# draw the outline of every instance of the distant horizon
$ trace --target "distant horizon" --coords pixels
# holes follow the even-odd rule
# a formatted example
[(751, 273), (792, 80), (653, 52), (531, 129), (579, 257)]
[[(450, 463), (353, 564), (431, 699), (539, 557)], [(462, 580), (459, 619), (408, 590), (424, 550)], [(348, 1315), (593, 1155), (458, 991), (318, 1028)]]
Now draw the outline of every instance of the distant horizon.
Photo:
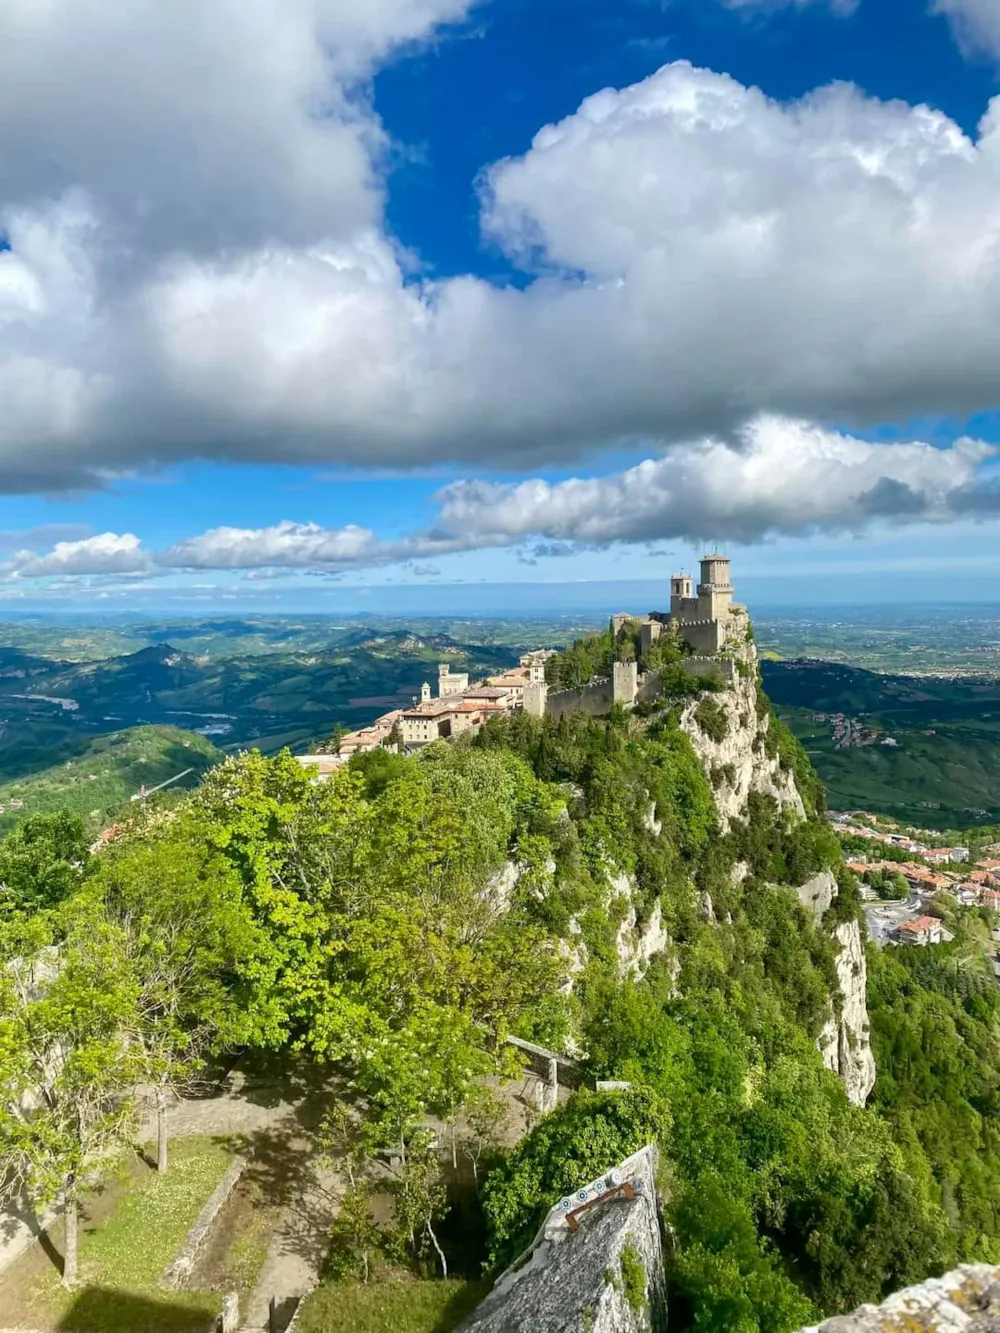
[[(665, 579), (556, 582), (365, 586), (347, 585), (324, 589), (323, 606), (280, 598), (193, 602), (183, 599), (108, 608), (56, 602), (0, 608), (0, 624), (33, 621), (62, 621), (77, 624), (146, 623), (168, 620), (201, 621), (313, 619), (390, 619), (547, 620), (585, 616), (601, 617), (619, 611), (641, 613), (669, 607), (669, 588)], [(917, 613), (985, 616), (992, 609), (1000, 613), (1000, 596), (995, 592), (956, 600), (944, 594), (943, 580), (896, 576), (892, 596), (886, 596), (884, 580), (872, 580), (870, 586), (853, 581), (854, 599), (842, 599), (843, 578), (824, 575), (810, 578), (752, 576), (735, 580), (738, 599), (747, 604), (753, 617), (793, 616), (827, 620), (838, 615), (855, 615), (866, 619), (877, 612), (911, 617)]]

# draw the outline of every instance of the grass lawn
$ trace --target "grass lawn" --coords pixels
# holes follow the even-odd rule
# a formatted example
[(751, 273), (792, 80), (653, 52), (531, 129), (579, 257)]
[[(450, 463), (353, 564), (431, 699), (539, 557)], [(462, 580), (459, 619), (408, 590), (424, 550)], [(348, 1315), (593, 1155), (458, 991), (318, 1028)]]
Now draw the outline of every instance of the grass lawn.
[(296, 1333), (385, 1333), (449, 1333), (470, 1314), (489, 1291), (489, 1283), (457, 1280), (402, 1280), (363, 1284), (354, 1283), (322, 1283), (309, 1298)]
[[(74, 1293), (63, 1290), (56, 1267), (37, 1252), (23, 1256), (0, 1280), (0, 1304), (6, 1320), (42, 1330), (70, 1330), (74, 1333), (204, 1333), (213, 1328), (222, 1297), (206, 1292), (161, 1292), (157, 1285), (206, 1201), (230, 1165), (237, 1147), (230, 1141), (197, 1136), (172, 1143), (170, 1168), (163, 1178), (136, 1163), (129, 1171), (126, 1187), (108, 1216), (95, 1224), (86, 1222), (86, 1200), (80, 1236), (80, 1285)], [(61, 1237), (57, 1232), (53, 1242), (61, 1252)]]

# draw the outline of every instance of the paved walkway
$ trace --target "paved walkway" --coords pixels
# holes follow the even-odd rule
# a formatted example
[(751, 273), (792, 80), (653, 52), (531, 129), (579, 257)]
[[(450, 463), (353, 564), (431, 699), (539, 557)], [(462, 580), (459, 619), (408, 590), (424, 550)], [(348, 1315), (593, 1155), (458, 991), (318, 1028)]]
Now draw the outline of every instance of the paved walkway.
[(317, 1165), (306, 1153), (293, 1194), (275, 1231), (255, 1289), (248, 1302), (243, 1328), (254, 1333), (267, 1329), (271, 1297), (276, 1299), (279, 1310), (289, 1308), (297, 1298), (309, 1294), (317, 1284), (329, 1247), (331, 1226), (338, 1210), (343, 1180), (335, 1170)]

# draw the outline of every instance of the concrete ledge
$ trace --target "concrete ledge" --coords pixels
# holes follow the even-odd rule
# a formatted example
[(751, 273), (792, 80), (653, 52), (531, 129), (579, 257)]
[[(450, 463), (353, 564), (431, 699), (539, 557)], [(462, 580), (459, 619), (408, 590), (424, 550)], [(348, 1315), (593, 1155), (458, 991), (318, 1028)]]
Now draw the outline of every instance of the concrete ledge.
[(161, 1289), (179, 1290), (183, 1288), (190, 1276), (202, 1247), (220, 1210), (228, 1199), (249, 1163), (252, 1153), (246, 1153), (237, 1158), (231, 1165), (190, 1229), (178, 1254), (164, 1273), (159, 1284)]

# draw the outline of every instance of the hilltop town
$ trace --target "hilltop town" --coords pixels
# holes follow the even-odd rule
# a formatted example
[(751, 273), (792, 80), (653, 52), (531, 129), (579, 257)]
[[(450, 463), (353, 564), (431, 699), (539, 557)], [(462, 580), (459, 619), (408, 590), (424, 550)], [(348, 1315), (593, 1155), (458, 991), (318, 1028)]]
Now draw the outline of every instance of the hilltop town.
[[(518, 666), (479, 681), (471, 681), (468, 672), (454, 672), (448, 664), (439, 665), (436, 697), (427, 681), (410, 707), (388, 711), (371, 724), (340, 737), (335, 753), (298, 756), (300, 764), (323, 775), (334, 771), (355, 754), (381, 747), (410, 753), (437, 740), (476, 734), (491, 716), (516, 711), (539, 717), (580, 711), (598, 715), (617, 703), (628, 709), (659, 692), (659, 679), (655, 672), (641, 674), (637, 660), (614, 661), (610, 676), (596, 676), (576, 690), (553, 689), (546, 677), (546, 665), (558, 652), (547, 648), (522, 654)], [(666, 631), (674, 632), (688, 651), (684, 668), (691, 676), (733, 678), (732, 650), (749, 642), (749, 617), (745, 606), (735, 603), (729, 559), (718, 553), (706, 555), (700, 562), (700, 580), (696, 589), (690, 573), (671, 576), (669, 611), (653, 611), (641, 618), (624, 612), (611, 616), (609, 629), (616, 639), (627, 629), (637, 633), (640, 656), (644, 657)]]

